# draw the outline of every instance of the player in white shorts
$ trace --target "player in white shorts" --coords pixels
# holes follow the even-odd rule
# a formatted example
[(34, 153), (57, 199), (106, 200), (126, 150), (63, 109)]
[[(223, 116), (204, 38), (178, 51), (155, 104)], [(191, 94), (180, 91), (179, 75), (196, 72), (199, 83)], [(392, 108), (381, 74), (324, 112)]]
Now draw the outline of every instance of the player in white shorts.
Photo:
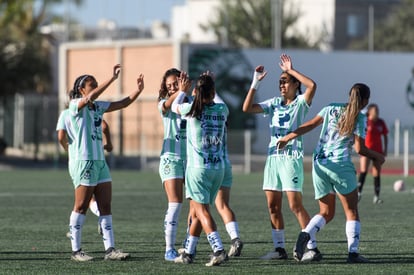
[(108, 87), (111, 83), (117, 79), (120, 72), (120, 65), (114, 65), (112, 77), (99, 86), (92, 75), (82, 75), (75, 80), (73, 88), (74, 99), (70, 101), (65, 123), (68, 138), (72, 143), (73, 149), (69, 150), (69, 154), (71, 174), (75, 188), (75, 201), (69, 224), (71, 236), (72, 255), (71, 259), (77, 261), (88, 261), (93, 259), (81, 250), (81, 234), (90, 200), (94, 196), (98, 204), (100, 214), (99, 223), (102, 229), (103, 241), (105, 249), (105, 260), (122, 260), (128, 258), (129, 254), (115, 248), (111, 209), (111, 178), (109, 169), (106, 163), (102, 142), (102, 116), (105, 112), (109, 112), (125, 108), (137, 99), (144, 87), (143, 74), (139, 75), (137, 79), (137, 90), (121, 100), (113, 102), (107, 101), (95, 101)]
[[(254, 103), (254, 98), (260, 83), (267, 74), (262, 65), (255, 68), (252, 84), (246, 96), (243, 106), (243, 111), (250, 113), (263, 113), (269, 116), (270, 140), (264, 174), (263, 188), (267, 199), (267, 205), (270, 217), (274, 250), (265, 255), (261, 259), (288, 259), (285, 247), (284, 219), (282, 213), (282, 192), (286, 193), (290, 208), (295, 215), (301, 228), (304, 229), (308, 223), (310, 218), (308, 213), (304, 207), (302, 201), (303, 171), (303, 139), (297, 139), (290, 143), (283, 149), (277, 148), (277, 140), (300, 125), (308, 111), (316, 90), (316, 84), (313, 80), (294, 69), (290, 57), (284, 54), (280, 58), (279, 66), (282, 70), (279, 80), (280, 95), (259, 103)], [(305, 93), (301, 95), (301, 83), (306, 87)], [(316, 243), (310, 243), (312, 249), (317, 250)]]
[[(164, 259), (168, 261), (173, 261), (179, 255), (175, 247), (177, 231), (179, 217), (182, 207), (184, 182), (186, 159), (186, 120), (180, 115), (171, 111), (171, 105), (178, 93), (178, 79), (181, 72), (174, 68), (166, 71), (162, 79), (158, 100), (158, 109), (163, 120), (164, 132), (162, 151), (160, 155), (159, 174), (165, 191), (167, 196), (168, 206), (164, 219), (165, 252)], [(190, 88), (191, 83), (189, 81), (187, 89)]]
[(347, 237), (348, 251), (347, 263), (364, 263), (369, 261), (359, 254), (360, 230), (360, 224), (358, 210), (358, 199), (356, 173), (351, 157), (352, 147), (355, 149), (356, 153), (372, 159), (375, 166), (380, 168), (385, 159), (381, 153), (368, 149), (365, 145), (365, 130), (366, 126), (364, 116), (360, 111), (369, 103), (370, 91), (368, 86), (362, 83), (355, 83), (349, 93), (349, 103), (333, 103), (325, 107), (313, 118), (279, 140), (279, 146), (283, 148), (293, 140), (322, 124), (319, 141), (314, 151), (313, 158), (313, 181), (315, 192), (315, 197), (319, 202), (319, 213), (312, 218), (303, 231), (299, 234), (294, 251), (294, 258), (299, 261), (304, 261), (306, 244), (312, 238), (328, 223), (333, 219), (335, 214), (336, 196), (340, 199), (346, 218), (346, 227), (345, 232)]
[[(68, 138), (65, 124), (66, 116), (69, 115), (69, 111), (66, 107), (60, 114), (58, 120), (56, 130), (58, 133), (58, 139), (60, 144), (65, 151), (73, 150), (72, 141)], [(113, 149), (111, 138), (110, 130), (109, 126), (105, 120), (102, 120), (102, 129), (104, 141), (103, 149), (110, 153)], [(94, 197), (92, 197), (89, 206), (89, 210), (95, 215), (99, 218), (100, 215), (97, 203)], [(71, 163), (72, 163), (70, 159), (68, 159), (68, 167), (69, 173), (72, 177), (73, 170)], [(98, 233), (102, 235), (102, 229), (98, 223)], [(69, 99), (74, 99), (74, 94), (72, 91), (69, 96)], [(71, 238), (70, 231), (65, 235), (69, 238)], [(75, 153), (68, 153), (68, 155), (72, 155)]]

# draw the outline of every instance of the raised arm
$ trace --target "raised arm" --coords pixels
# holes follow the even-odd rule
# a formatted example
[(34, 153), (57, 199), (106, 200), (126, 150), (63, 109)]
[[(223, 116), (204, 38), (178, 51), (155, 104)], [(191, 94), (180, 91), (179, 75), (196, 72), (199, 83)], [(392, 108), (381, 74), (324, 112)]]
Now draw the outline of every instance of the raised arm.
[(303, 95), (308, 105), (311, 105), (313, 97), (314, 97), (316, 90), (317, 86), (315, 82), (311, 79), (303, 74), (294, 69), (292, 63), (290, 56), (286, 55), (287, 54), (282, 54), (280, 58), (280, 62), (279, 65), (282, 70), (287, 73), (293, 76), (294, 77), (306, 87), (306, 89)]
[(118, 101), (112, 102), (111, 103), (106, 112), (110, 112), (125, 108), (135, 101), (144, 89), (144, 75), (140, 74), (137, 79), (137, 88), (133, 93), (126, 97)]
[(188, 91), (190, 87), (191, 89), (191, 81), (186, 73), (182, 72), (181, 74), (178, 82), (179, 86), (179, 92), (175, 93), (175, 97), (172, 100), (171, 106), (170, 107), (172, 112), (174, 112), (178, 114), (180, 114), (179, 108), (179, 105), (183, 103), (187, 95), (187, 89)]
[(164, 113), (171, 109), (174, 101), (178, 95), (181, 91), (185, 93), (185, 96), (181, 95), (182, 97), (179, 104), (183, 102), (191, 87), (192, 83), (188, 76), (188, 74), (182, 71), (178, 80), (178, 84), (179, 90), (175, 93), (170, 96), (164, 103), (162, 107), (163, 107), (163, 113)]
[(88, 94), (84, 96), (79, 100), (78, 104), (78, 108), (79, 110), (86, 106), (89, 102), (93, 102), (95, 100), (108, 88), (110, 84), (118, 78), (120, 71), (121, 66), (122, 65), (118, 64), (113, 67), (113, 73), (112, 77), (97, 87)]
[(308, 132), (312, 130), (318, 126), (323, 123), (323, 117), (316, 115), (315, 117), (308, 121), (304, 123), (295, 130), (278, 140), (278, 147), (281, 149), (285, 147), (289, 141), (298, 137), (299, 136), (303, 135)]
[(264, 66), (260, 65), (255, 68), (255, 70), (252, 81), (251, 86), (245, 98), (242, 108), (243, 112), (250, 113), (263, 113), (263, 109), (262, 108), (259, 104), (253, 103), (254, 101), (254, 96), (256, 92), (257, 91), (261, 81), (267, 74), (268, 73), (264, 70)]

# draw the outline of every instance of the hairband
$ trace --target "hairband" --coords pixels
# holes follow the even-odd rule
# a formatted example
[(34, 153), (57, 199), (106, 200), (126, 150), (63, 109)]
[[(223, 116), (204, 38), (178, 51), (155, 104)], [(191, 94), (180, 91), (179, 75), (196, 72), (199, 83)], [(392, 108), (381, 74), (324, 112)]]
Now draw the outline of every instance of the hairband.
[(86, 75), (84, 76), (83, 76), (79, 82), (77, 89), (78, 87), (78, 89), (81, 88), (81, 87), (83, 83), (89, 76), (90, 75)]

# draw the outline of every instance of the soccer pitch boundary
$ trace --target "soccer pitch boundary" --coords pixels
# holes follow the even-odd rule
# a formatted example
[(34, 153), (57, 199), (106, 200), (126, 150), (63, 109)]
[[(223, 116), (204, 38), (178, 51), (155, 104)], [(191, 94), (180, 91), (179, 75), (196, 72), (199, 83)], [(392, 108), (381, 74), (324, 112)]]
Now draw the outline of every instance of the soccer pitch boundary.
[[(372, 205), (373, 192), (372, 177), (368, 175), (360, 207), (362, 228), (361, 237), (361, 253), (372, 261), (368, 264), (358, 265), (346, 264), (345, 219), (339, 202), (335, 219), (318, 234), (318, 246), (324, 256), (321, 262), (306, 264), (296, 263), (292, 258), (291, 252), (299, 230), (298, 223), (289, 209), (284, 195), (283, 210), (285, 221), (286, 243), (289, 259), (285, 261), (263, 261), (258, 258), (272, 249), (270, 226), (264, 193), (261, 189), (263, 173), (241, 174), (235, 173), (232, 191), (231, 203), (240, 224), (241, 236), (245, 244), (241, 257), (231, 259), (222, 266), (210, 268), (203, 266), (208, 260), (210, 249), (204, 234), (201, 236), (195, 263), (190, 265), (180, 265), (164, 261), (163, 218), (167, 203), (158, 174), (152, 172), (126, 171), (113, 170), (113, 207), (115, 238), (118, 247), (131, 254), (131, 260), (123, 262), (103, 262), (103, 244), (97, 232), (97, 218), (88, 212), (83, 235), (83, 248), (97, 259), (90, 263), (77, 263), (70, 261), (70, 242), (65, 236), (70, 212), (73, 205), (73, 188), (66, 169), (46, 170), (21, 169), (0, 172), (0, 214), (2, 221), (0, 228), (0, 265), (2, 274), (172, 274), (209, 274), (219, 272), (223, 274), (329, 274), (414, 274), (414, 238), (412, 231), (414, 220), (412, 213), (414, 180), (410, 177), (405, 179), (407, 188), (405, 192), (395, 193), (392, 189), (393, 182), (402, 176), (385, 174), (382, 178), (382, 205)], [(310, 215), (314, 215), (318, 208), (313, 196), (310, 174), (305, 173), (304, 204)], [(177, 243), (178, 247), (185, 235), (185, 220), (189, 206), (185, 201), (180, 219)], [(213, 207), (213, 212), (226, 249), (231, 244), (221, 220)]]

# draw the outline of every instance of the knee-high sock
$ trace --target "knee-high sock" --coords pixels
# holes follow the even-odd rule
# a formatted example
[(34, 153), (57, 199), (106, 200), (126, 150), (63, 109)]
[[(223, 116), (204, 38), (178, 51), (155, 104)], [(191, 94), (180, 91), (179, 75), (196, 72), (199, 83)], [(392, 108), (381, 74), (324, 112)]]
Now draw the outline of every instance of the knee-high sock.
[(381, 187), (380, 184), (380, 176), (376, 176), (378, 177), (374, 177), (374, 192), (377, 197), (379, 197)]
[(186, 237), (185, 247), (185, 251), (186, 253), (194, 255), (196, 250), (196, 247), (198, 243), (199, 239), (199, 237), (195, 236), (188, 235), (187, 239)]
[(99, 219), (99, 223), (102, 229), (102, 234), (105, 250), (106, 250), (111, 247), (115, 248), (114, 231), (113, 233), (112, 219), (112, 215), (107, 215), (103, 216), (100, 216)]
[(280, 248), (285, 248), (285, 238), (284, 229), (272, 229), (272, 237), (273, 243), (275, 248), (282, 247)]
[(308, 242), (307, 247), (309, 249), (313, 249), (317, 247), (316, 238), (316, 233), (318, 232), (325, 226), (326, 222), (326, 221), (323, 216), (319, 215), (315, 215), (309, 222), (305, 229), (303, 230), (308, 233), (309, 233), (310, 237), (310, 241)]
[(164, 228), (166, 247), (166, 251), (167, 251), (174, 248), (176, 240), (177, 231), (179, 214), (180, 214), (182, 205), (181, 203), (171, 202), (169, 203), (168, 204), (168, 208), (165, 216), (164, 223)]
[(72, 211), (71, 216), (70, 214), (69, 228), (71, 235), (71, 241), (72, 251), (79, 251), (81, 248), (81, 243), (82, 229), (86, 216), (82, 214), (78, 213)]
[(224, 249), (222, 242), (222, 241), (218, 232), (216, 231), (214, 231), (207, 235), (207, 238), (210, 245), (214, 253), (216, 252)]
[(363, 186), (364, 185), (367, 173), (368, 172), (362, 172), (364, 173), (360, 173), (358, 181), (358, 192), (362, 192)]
[(347, 221), (346, 224), (346, 232), (348, 247), (348, 252), (354, 252), (358, 253), (359, 248), (360, 228), (360, 222), (355, 220), (353, 221)]
[(232, 240), (236, 238), (239, 238), (239, 231), (238, 222), (234, 221), (228, 222), (225, 226), (227, 232), (230, 237), (231, 241)]

